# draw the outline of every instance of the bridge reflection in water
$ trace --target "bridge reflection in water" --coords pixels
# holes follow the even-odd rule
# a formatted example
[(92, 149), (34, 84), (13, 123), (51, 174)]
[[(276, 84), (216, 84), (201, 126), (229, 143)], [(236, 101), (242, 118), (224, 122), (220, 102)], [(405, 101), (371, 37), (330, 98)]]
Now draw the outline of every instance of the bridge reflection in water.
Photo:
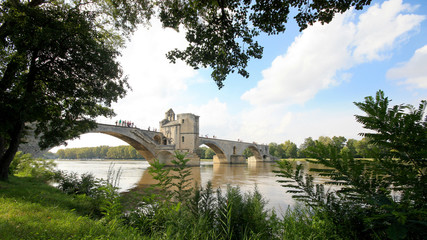
[[(228, 184), (231, 186), (239, 186), (242, 192), (252, 192), (256, 186), (262, 195), (268, 202), (267, 207), (284, 211), (289, 206), (293, 206), (295, 203), (290, 194), (286, 193), (286, 189), (282, 187), (276, 182), (278, 179), (272, 171), (275, 169), (274, 163), (256, 162), (249, 162), (246, 164), (214, 164), (211, 162), (204, 162), (198, 167), (191, 167), (192, 172), (191, 176), (193, 186), (197, 182), (199, 186), (205, 187), (208, 181), (212, 182), (214, 191), (219, 187), (225, 192)], [(80, 174), (87, 172), (92, 172), (98, 178), (106, 178), (106, 174), (111, 163), (115, 163), (115, 169), (122, 168), (122, 174), (120, 178), (120, 185), (121, 191), (130, 191), (128, 192), (140, 191), (146, 188), (150, 185), (157, 183), (151, 176), (148, 171), (149, 164), (145, 161), (101, 161), (61, 160), (57, 160), (58, 169), (63, 170), (76, 172)], [(307, 170), (318, 166), (302, 161), (305, 166), (305, 172), (314, 175), (316, 182), (321, 183), (327, 179), (317, 176), (315, 172), (310, 172)]]
[[(237, 186), (241, 189), (242, 193), (253, 192), (256, 186), (258, 190), (264, 197), (267, 202), (268, 208), (274, 208), (279, 211), (284, 211), (289, 205), (293, 205), (294, 202), (290, 195), (286, 193), (286, 189), (280, 186), (281, 185), (275, 181), (278, 179), (273, 172), (274, 167), (273, 163), (264, 163), (256, 162), (245, 164), (237, 164), (233, 165), (225, 164), (215, 164), (203, 162), (200, 167), (191, 167), (191, 186), (202, 186), (205, 188), (208, 181), (211, 181), (213, 189), (221, 188), (224, 194), (228, 185), (235, 187)], [(129, 190), (131, 192), (138, 192), (143, 191), (153, 184), (159, 183), (153, 178), (147, 168), (135, 187)]]
[[(228, 185), (235, 187), (236, 186), (240, 187), (242, 193), (253, 192), (256, 186), (258, 190), (266, 200), (268, 208), (273, 208), (280, 212), (286, 210), (288, 206), (294, 206), (295, 202), (291, 194), (287, 193), (285, 188), (281, 187), (277, 180), (280, 180), (272, 170), (278, 170), (274, 163), (258, 162), (249, 162), (246, 164), (212, 164), (212, 162), (203, 162), (200, 167), (191, 167), (192, 186), (198, 185), (205, 187), (209, 180), (211, 181), (213, 189), (221, 188), (224, 194)], [(293, 165), (300, 164), (304, 164), (304, 172), (314, 176), (315, 183), (324, 183), (328, 178), (319, 176), (317, 172), (312, 172), (308, 170), (311, 168), (323, 168), (322, 166), (304, 161), (295, 161)], [(146, 169), (135, 187), (129, 191), (139, 191), (146, 188), (152, 184), (158, 183), (152, 177)]]

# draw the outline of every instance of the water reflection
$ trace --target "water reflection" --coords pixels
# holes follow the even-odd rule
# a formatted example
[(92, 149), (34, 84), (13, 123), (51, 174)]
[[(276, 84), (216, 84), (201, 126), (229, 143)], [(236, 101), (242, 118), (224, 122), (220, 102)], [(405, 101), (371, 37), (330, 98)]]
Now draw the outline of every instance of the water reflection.
[[(273, 172), (276, 168), (274, 163), (252, 162), (245, 164), (214, 164), (211, 162), (202, 162), (200, 167), (192, 167), (191, 170), (192, 185), (198, 184), (205, 187), (210, 180), (214, 189), (219, 188), (225, 190), (228, 185), (235, 186), (239, 186), (243, 192), (252, 192), (256, 186), (260, 192), (268, 202), (267, 207), (274, 208), (279, 211), (284, 211), (287, 207), (296, 204), (292, 198), (291, 194), (286, 193), (286, 189), (280, 186), (278, 179)], [(149, 164), (145, 161), (97, 161), (62, 160), (56, 161), (59, 169), (80, 173), (91, 172), (98, 178), (106, 178), (109, 166), (113, 163), (116, 169), (121, 168), (122, 172), (120, 180), (120, 185), (121, 191), (139, 191), (156, 182), (148, 171)], [(309, 172), (308, 168), (321, 168), (316, 164), (311, 163), (304, 161), (297, 161), (292, 164), (304, 164), (305, 173), (313, 175), (316, 183), (322, 183), (327, 179), (319, 176), (316, 172)]]
[[(245, 164), (235, 164), (231, 165), (227, 164), (214, 164), (205, 162), (199, 167), (192, 167), (191, 170), (192, 186), (198, 185), (205, 186), (210, 180), (214, 189), (220, 188), (224, 190), (227, 188), (227, 185), (234, 186), (239, 186), (242, 192), (253, 192), (256, 186), (267, 202), (267, 206), (270, 208), (274, 208), (279, 211), (284, 211), (289, 205), (293, 205), (294, 202), (290, 195), (286, 193), (286, 189), (282, 187), (275, 181), (278, 179), (272, 171), (276, 167), (271, 163), (263, 163), (261, 162)], [(148, 170), (145, 170), (135, 187), (129, 190), (131, 191), (140, 191), (153, 184), (159, 183), (151, 175)]]
[[(137, 183), (135, 187), (134, 187), (129, 191), (136, 190), (140, 190), (148, 187), (155, 184), (158, 184), (159, 181), (154, 179), (152, 175), (150, 174), (148, 169), (147, 169), (143, 172), (142, 176)], [(191, 186), (196, 186), (196, 184), (200, 185), (201, 181), (200, 167), (190, 167), (190, 174), (189, 178), (191, 178), (192, 182), (191, 181)], [(172, 183), (176, 183), (178, 181), (173, 179)], [(171, 170), (170, 176), (172, 176), (174, 172), (172, 171)]]

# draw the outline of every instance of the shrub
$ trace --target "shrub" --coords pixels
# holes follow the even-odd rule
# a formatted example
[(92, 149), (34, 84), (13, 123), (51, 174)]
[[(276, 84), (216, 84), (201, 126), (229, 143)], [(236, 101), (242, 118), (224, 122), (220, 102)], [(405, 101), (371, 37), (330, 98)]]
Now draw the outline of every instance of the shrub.
[(54, 173), (54, 169), (56, 165), (53, 160), (44, 159), (40, 158), (32, 158), (31, 154), (24, 154), (18, 151), (10, 165), (9, 170), (9, 174), (12, 174), (24, 176), (40, 178), (44, 180), (49, 180), (53, 178), (55, 174)]
[(214, 191), (210, 182), (205, 188), (201, 187), (191, 188), (190, 183), (190, 169), (186, 164), (188, 160), (183, 153), (175, 153), (174, 167), (167, 168), (155, 160), (149, 171), (159, 182), (156, 186), (157, 191), (141, 196), (141, 201), (136, 208), (126, 213), (124, 217), (124, 222), (154, 238), (173, 239), (273, 239), (272, 225), (280, 221), (275, 215), (269, 215), (265, 207), (266, 203), (256, 188), (253, 193), (243, 194), (238, 187), (228, 186), (225, 194), (219, 189)]
[(318, 142), (308, 150), (311, 157), (316, 158), (317, 162), (329, 168), (328, 170), (316, 169), (311, 170), (319, 171), (321, 175), (330, 177), (330, 184), (340, 185), (340, 190), (325, 193), (323, 185), (314, 185), (312, 176), (303, 175), (303, 169), (301, 165), (294, 170), (287, 161), (280, 161), (278, 175), (286, 179), (280, 180), (296, 198), (316, 210), (320, 218), (332, 220), (341, 236), (362, 239), (378, 238), (383, 239), (427, 239), (427, 211), (427, 119), (424, 112), (427, 105), (427, 101), (422, 101), (418, 108), (404, 104), (389, 107), (390, 100), (384, 96), (383, 91), (378, 91), (376, 97), (366, 97), (364, 102), (355, 103), (361, 110), (365, 112), (367, 116), (356, 116), (357, 121), (372, 132), (360, 134), (368, 139), (370, 144), (376, 147), (372, 149), (373, 161), (355, 160), (351, 155), (332, 146), (326, 146)]
[(69, 194), (73, 194), (81, 198), (87, 197), (92, 204), (92, 215), (100, 217), (104, 217), (106, 222), (116, 220), (122, 215), (122, 206), (120, 202), (120, 195), (117, 187), (121, 172), (122, 170), (114, 171), (114, 166), (111, 164), (107, 176), (107, 180), (99, 179), (95, 178), (92, 173), (84, 173), (80, 176), (74, 172), (68, 173), (61, 171), (56, 172), (55, 179), (58, 183), (57, 188), (58, 188), (65, 193)]

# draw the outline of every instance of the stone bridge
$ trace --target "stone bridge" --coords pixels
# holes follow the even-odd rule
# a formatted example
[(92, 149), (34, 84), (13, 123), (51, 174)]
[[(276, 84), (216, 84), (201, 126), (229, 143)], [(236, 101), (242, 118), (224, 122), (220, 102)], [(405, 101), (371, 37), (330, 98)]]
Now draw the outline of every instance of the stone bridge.
[[(263, 145), (238, 141), (234, 141), (203, 137), (199, 137), (199, 116), (190, 113), (178, 114), (176, 119), (173, 110), (171, 109), (165, 114), (165, 118), (160, 123), (160, 131), (152, 131), (135, 128), (112, 125), (98, 124), (98, 127), (87, 133), (101, 133), (116, 137), (124, 141), (136, 149), (146, 160), (150, 162), (156, 159), (167, 165), (172, 165), (171, 160), (173, 160), (175, 151), (185, 152), (190, 160), (187, 165), (200, 165), (200, 158), (195, 152), (200, 146), (205, 145), (209, 147), (215, 152), (214, 163), (246, 163), (246, 159), (242, 153), (248, 148), (253, 154), (248, 161), (269, 161), (273, 160), (269, 153), (268, 145)], [(21, 147), (21, 151), (32, 153), (36, 156), (41, 153), (35, 143), (38, 142), (33, 140)]]
[(220, 139), (199, 137), (198, 145), (205, 145), (211, 148), (216, 154), (214, 157), (214, 163), (245, 163), (247, 159), (243, 156), (243, 152), (248, 148), (254, 155), (247, 160), (251, 161), (271, 161), (271, 157), (269, 156), (269, 152), (268, 145), (259, 145), (255, 143), (249, 143), (237, 141), (224, 140)]

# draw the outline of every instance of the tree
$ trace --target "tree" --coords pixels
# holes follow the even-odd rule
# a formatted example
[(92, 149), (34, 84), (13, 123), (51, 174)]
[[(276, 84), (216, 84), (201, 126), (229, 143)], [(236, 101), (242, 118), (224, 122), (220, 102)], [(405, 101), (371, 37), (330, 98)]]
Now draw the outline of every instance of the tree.
[(369, 138), (362, 138), (361, 140), (356, 143), (356, 151), (358, 156), (365, 158), (369, 158), (373, 157), (372, 154), (374, 151), (372, 150), (376, 147), (373, 144), (372, 145), (368, 139)]
[(207, 147), (200, 147), (196, 149), (196, 154), (201, 158), (205, 158), (205, 153), (207, 149)]
[(323, 144), (324, 145), (333, 145), (333, 141), (330, 137), (324, 136), (320, 136), (317, 141)]
[(280, 158), (280, 159), (285, 158), (286, 158), (286, 155), (285, 146), (282, 142), (281, 144), (279, 144), (276, 150), (275, 155), (276, 156)]
[(283, 149), (285, 153), (285, 157), (290, 158), (296, 158), (297, 156), (297, 152), (298, 150), (296, 144), (292, 142), (289, 140), (287, 140), (283, 145)]
[(348, 150), (339, 152), (337, 146), (326, 145), (318, 141), (314, 147), (310, 149), (312, 156), (316, 158), (317, 162), (330, 169), (314, 169), (323, 175), (331, 178), (330, 183), (342, 186), (338, 191), (325, 192), (323, 185), (314, 185), (312, 176), (303, 177), (302, 164), (295, 171), (289, 162), (280, 162), (279, 176), (292, 178), (294, 180), (280, 180), (295, 193), (296, 198), (305, 202), (316, 209), (320, 217), (325, 217), (332, 220), (339, 228), (342, 235), (357, 239), (426, 239), (427, 209), (427, 119), (425, 112), (427, 105), (427, 100), (421, 101), (418, 108), (408, 104), (402, 104), (389, 107), (390, 101), (382, 91), (378, 91), (375, 97), (366, 97), (364, 102), (355, 102), (356, 106), (363, 111), (365, 115), (356, 115), (356, 120), (371, 132), (361, 134), (371, 144), (375, 146), (372, 150), (373, 161), (355, 160)]
[(299, 0), (258, 0), (254, 1), (246, 0), (213, 0), (209, 1), (199, 0), (161, 0), (156, 2), (160, 10), (159, 17), (165, 27), (170, 27), (178, 30), (183, 26), (186, 30), (186, 38), (189, 43), (188, 47), (183, 50), (176, 49), (168, 53), (167, 57), (174, 63), (179, 58), (196, 69), (203, 67), (212, 67), (212, 77), (220, 89), (227, 75), (236, 71), (244, 77), (248, 77), (249, 73), (245, 69), (250, 58), (262, 58), (263, 48), (254, 40), (261, 32), (271, 35), (282, 33), (286, 30), (285, 24), (287, 23), (291, 8), (297, 10), (295, 17), (301, 31), (319, 20), (322, 23), (329, 23), (336, 13), (342, 13), (353, 7), (360, 9), (370, 4), (371, 0), (348, 0), (344, 1), (328, 0), (321, 1)]
[(65, 150), (63, 149), (61, 149), (56, 152), (56, 153), (60, 159), (65, 159)]
[(315, 141), (311, 138), (313, 137), (310, 137), (306, 138), (302, 144), (301, 144), (299, 148), (298, 155), (300, 157), (306, 157), (306, 155), (305, 151), (309, 148), (314, 146), (315, 145)]
[(206, 148), (205, 155), (205, 159), (213, 159), (213, 156), (216, 155), (214, 151), (210, 148), (208, 148), (207, 150)]
[(273, 156), (277, 157), (279, 157), (275, 155), (276, 151), (278, 147), (277, 143), (272, 143), (274, 142), (270, 143), (269, 144), (269, 154)]
[(250, 148), (246, 148), (243, 152), (243, 154), (247, 160), (249, 157), (255, 156), (254, 155), (251, 149)]
[(340, 150), (344, 147), (347, 140), (345, 137), (341, 136), (337, 137), (335, 135), (332, 139), (332, 144), (334, 144), (334, 146), (335, 146)]
[(358, 141), (354, 139), (348, 139), (346, 143), (346, 147), (347, 147), (349, 152), (351, 153), (353, 157), (356, 157), (357, 152), (356, 147)]
[(106, 158), (111, 159), (117, 159), (121, 157), (122, 155), (119, 149), (120, 148), (114, 147), (110, 147), (106, 155)]
[[(8, 178), (8, 168), (28, 128), (33, 128), (35, 135), (40, 136), (40, 147), (45, 148), (63, 143), (96, 126), (93, 119), (98, 116), (112, 117), (114, 113), (110, 107), (112, 103), (124, 96), (128, 87), (120, 66), (116, 59), (119, 54), (118, 50), (123, 44), (119, 33), (127, 35), (142, 18), (142, 14), (137, 12), (142, 6), (138, 1), (99, 1), (95, 4), (88, 0), (62, 1), (35, 0), (29, 1), (7, 0), (0, 3), (0, 87), (1, 91), (0, 100), (0, 181)], [(107, 29), (110, 25), (115, 28)]]

